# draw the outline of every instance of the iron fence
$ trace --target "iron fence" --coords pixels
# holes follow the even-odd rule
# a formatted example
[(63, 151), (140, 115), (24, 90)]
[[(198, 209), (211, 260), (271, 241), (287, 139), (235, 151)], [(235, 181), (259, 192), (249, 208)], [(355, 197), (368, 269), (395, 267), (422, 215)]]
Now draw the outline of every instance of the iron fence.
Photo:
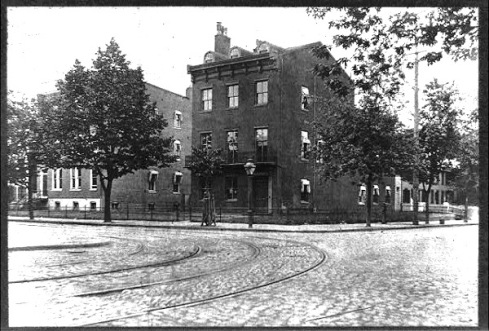
[[(254, 213), (254, 222), (265, 224), (326, 224), (349, 223), (364, 223), (366, 219), (366, 207), (360, 207), (354, 208), (339, 208), (323, 209), (301, 208), (277, 208)], [(128, 204), (120, 204), (116, 207), (111, 209), (111, 219), (116, 220), (135, 220), (175, 222), (182, 221), (201, 222), (204, 209), (203, 204), (188, 206), (170, 203), (153, 207), (141, 204)], [(94, 207), (87, 206), (78, 208), (68, 207), (34, 207), (34, 217), (82, 219), (100, 220), (104, 218), (104, 208)], [(241, 223), (247, 223), (248, 209), (244, 207), (234, 207), (223, 205), (215, 205), (216, 222)], [(380, 222), (384, 220), (388, 222), (402, 222), (411, 221), (413, 216), (412, 211), (394, 211), (390, 208), (384, 209), (380, 206), (372, 206), (371, 222)], [(436, 206), (437, 208), (430, 208), (430, 220), (436, 220), (442, 217), (462, 219), (464, 212), (463, 206)], [(29, 216), (28, 206), (20, 206), (10, 205), (9, 210), (9, 216)], [(419, 212), (418, 216), (421, 221), (425, 218), (424, 212)]]

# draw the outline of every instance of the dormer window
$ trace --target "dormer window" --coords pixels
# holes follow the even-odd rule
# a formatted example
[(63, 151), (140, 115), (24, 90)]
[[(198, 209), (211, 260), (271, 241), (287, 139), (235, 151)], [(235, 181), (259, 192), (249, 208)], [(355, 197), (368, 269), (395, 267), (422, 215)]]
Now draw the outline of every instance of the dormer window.
[(268, 53), (270, 50), (270, 48), (268, 44), (267, 43), (263, 43), (258, 47), (257, 52), (261, 54), (262, 53)]
[(214, 57), (212, 53), (210, 52), (209, 52), (205, 54), (204, 59), (204, 63), (210, 63), (214, 62)]
[(232, 50), (231, 48), (230, 54), (230, 58), (235, 58), (240, 57), (240, 52), (238, 48), (233, 48)]

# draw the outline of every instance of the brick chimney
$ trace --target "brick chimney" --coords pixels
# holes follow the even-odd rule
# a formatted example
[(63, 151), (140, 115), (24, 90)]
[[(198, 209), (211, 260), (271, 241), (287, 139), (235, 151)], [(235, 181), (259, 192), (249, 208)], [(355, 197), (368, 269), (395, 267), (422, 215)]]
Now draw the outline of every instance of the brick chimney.
[(215, 36), (215, 52), (222, 54), (226, 56), (229, 56), (230, 46), (230, 39), (227, 35), (227, 28), (224, 27), (221, 23), (222, 22), (217, 22), (217, 33)]

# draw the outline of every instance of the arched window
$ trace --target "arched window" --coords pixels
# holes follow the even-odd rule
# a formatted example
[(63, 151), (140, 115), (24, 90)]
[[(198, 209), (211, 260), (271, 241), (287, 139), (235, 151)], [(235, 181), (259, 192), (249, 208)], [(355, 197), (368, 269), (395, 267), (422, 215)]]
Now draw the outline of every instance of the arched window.
[(379, 203), (379, 195), (380, 197), (379, 186), (377, 185), (373, 185), (373, 203), (379, 204), (377, 203)]
[(230, 58), (235, 58), (240, 57), (240, 52), (238, 48), (232, 48), (230, 51)]
[(262, 53), (268, 53), (270, 51), (270, 47), (267, 43), (263, 43), (259, 45), (257, 49), (257, 52), (261, 54)]
[(204, 57), (204, 63), (210, 63), (214, 62), (214, 56), (211, 52), (207, 52)]

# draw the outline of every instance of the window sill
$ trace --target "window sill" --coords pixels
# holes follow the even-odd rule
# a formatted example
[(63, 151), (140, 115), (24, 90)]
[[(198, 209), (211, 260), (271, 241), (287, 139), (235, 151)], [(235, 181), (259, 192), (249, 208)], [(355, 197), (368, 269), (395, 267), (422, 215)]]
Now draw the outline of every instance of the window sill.
[(81, 189), (71, 189), (70, 187), (70, 191), (81, 191)]
[(182, 193), (178, 192), (172, 192), (172, 194), (176, 195), (180, 195)]
[(96, 191), (99, 189), (97, 188), (91, 188), (88, 190), (92, 191)]
[(236, 202), (239, 200), (236, 198), (234, 199), (226, 199), (226, 202)]
[(174, 125), (173, 129), (177, 129), (180, 130), (181, 129), (181, 125), (180, 127), (175, 127)]
[(53, 189), (50, 191), (55, 191), (60, 192), (63, 190), (61, 189)]
[(148, 190), (148, 193), (153, 194), (157, 193), (157, 191), (155, 190)]
[(301, 200), (301, 204), (309, 204), (310, 202), (309, 201), (305, 201)]

